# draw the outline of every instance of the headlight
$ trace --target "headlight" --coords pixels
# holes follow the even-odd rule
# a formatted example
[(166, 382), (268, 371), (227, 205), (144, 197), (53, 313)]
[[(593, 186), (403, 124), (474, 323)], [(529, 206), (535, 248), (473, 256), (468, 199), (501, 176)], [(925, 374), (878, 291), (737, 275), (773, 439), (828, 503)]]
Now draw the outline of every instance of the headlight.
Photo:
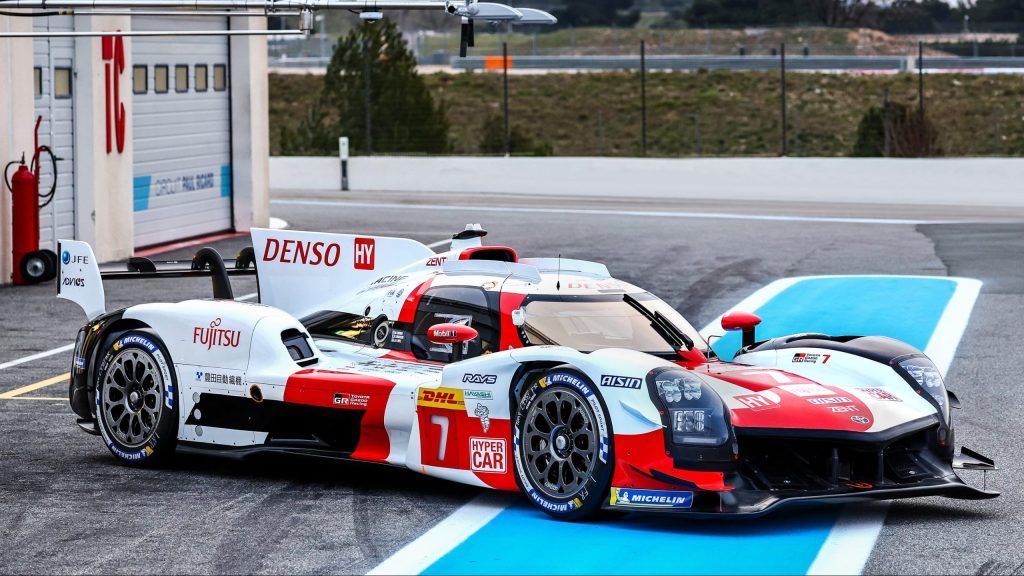
[(668, 412), (672, 440), (673, 444), (706, 445), (718, 446), (726, 443), (730, 437), (725, 405), (716, 392), (696, 375), (682, 370), (669, 368), (652, 372), (647, 381), (653, 385), (663, 406)]
[(897, 363), (903, 372), (911, 378), (918, 386), (919, 390), (924, 391), (935, 401), (945, 422), (949, 423), (949, 405), (946, 391), (941, 374), (932, 362), (924, 357), (914, 357)]

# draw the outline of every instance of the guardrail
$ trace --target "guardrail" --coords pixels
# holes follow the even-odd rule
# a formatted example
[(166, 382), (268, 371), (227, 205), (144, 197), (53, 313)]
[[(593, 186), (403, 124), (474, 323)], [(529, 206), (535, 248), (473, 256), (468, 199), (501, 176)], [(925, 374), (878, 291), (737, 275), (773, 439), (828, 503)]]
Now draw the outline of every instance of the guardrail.
[[(786, 68), (795, 71), (842, 71), (909, 72), (918, 71), (915, 56), (795, 56), (786, 57)], [(780, 66), (780, 57), (767, 55), (734, 56), (693, 55), (648, 55), (646, 59), (647, 70), (721, 70), (754, 71), (777, 70)], [(624, 70), (640, 70), (641, 60), (639, 55), (578, 56), (568, 55), (545, 56), (510, 56), (510, 68), (522, 70), (574, 71), (579, 70), (603, 71)], [(924, 71), (993, 70), (1024, 72), (1024, 57), (925, 57)], [(456, 70), (485, 70), (501, 68), (501, 56), (470, 56), (463, 58), (453, 57), (448, 60), (440, 59), (435, 56), (419, 58), (420, 65), (447, 65)], [(269, 59), (270, 68), (325, 68), (331, 59), (323, 57), (301, 57)]]
[[(795, 71), (878, 71), (909, 72), (917, 70), (917, 59), (912, 56), (787, 56), (786, 68)], [(646, 56), (647, 70), (692, 70), (705, 69), (748, 70), (777, 70), (780, 66), (780, 56), (714, 56), (696, 55), (690, 56)], [(517, 69), (540, 70), (640, 70), (641, 60), (639, 55), (623, 56), (514, 56), (510, 58), (510, 67)], [(924, 64), (925, 71), (996, 69), (1024, 71), (1024, 57), (990, 57), (968, 58), (946, 57), (926, 57)], [(488, 63), (496, 60), (500, 69), (501, 57), (472, 56), (464, 58), (452, 58), (450, 67), (461, 70), (481, 70), (495, 68)]]
[[(696, 70), (700, 69), (753, 70), (777, 70), (780, 66), (780, 57), (774, 56), (646, 55), (646, 66), (648, 70)], [(900, 72), (912, 70), (914, 66), (914, 58), (897, 56), (790, 56), (786, 58), (786, 69), (813, 71), (851, 70), (887, 71)], [(640, 70), (642, 58), (638, 55), (620, 56), (512, 56), (509, 61), (513, 69), (547, 70)], [(450, 67), (461, 70), (481, 70), (494, 68), (489, 62), (496, 60), (500, 68), (501, 57), (470, 56), (463, 58), (453, 58), (450, 62)], [(926, 64), (931, 67), (933, 60), (927, 59)], [(1024, 57), (1019, 61), (1024, 68)]]

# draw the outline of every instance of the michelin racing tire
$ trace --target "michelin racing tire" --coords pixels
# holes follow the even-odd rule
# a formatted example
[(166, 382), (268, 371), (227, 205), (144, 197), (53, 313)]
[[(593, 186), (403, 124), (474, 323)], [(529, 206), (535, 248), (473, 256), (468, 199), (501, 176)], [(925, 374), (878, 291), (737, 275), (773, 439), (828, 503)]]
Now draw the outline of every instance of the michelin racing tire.
[(96, 374), (96, 415), (101, 436), (111, 453), (123, 463), (135, 466), (154, 466), (166, 461), (173, 455), (176, 443), (178, 422), (177, 384), (171, 360), (166, 347), (156, 335), (146, 330), (131, 330), (105, 342), (106, 349)]
[(609, 495), (613, 466), (611, 425), (607, 409), (596, 388), (582, 373), (566, 365), (551, 369), (532, 379), (524, 386), (518, 403), (512, 432), (516, 482), (534, 504), (552, 517), (567, 521), (587, 520), (598, 516)]

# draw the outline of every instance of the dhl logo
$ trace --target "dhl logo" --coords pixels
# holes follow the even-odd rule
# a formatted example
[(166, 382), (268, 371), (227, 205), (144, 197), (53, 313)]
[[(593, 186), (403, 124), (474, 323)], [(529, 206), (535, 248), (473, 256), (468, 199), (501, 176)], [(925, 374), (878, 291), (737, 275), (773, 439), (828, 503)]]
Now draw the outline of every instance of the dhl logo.
[(439, 388), (435, 389), (420, 389), (417, 404), (419, 406), (439, 408), (453, 410), (460, 410), (465, 409), (465, 403), (462, 389)]

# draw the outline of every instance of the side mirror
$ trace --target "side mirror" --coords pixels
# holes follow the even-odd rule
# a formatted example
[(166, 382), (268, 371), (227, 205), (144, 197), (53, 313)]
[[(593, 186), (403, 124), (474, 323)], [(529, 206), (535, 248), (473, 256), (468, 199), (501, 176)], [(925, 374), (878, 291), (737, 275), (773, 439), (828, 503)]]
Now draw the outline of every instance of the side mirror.
[(468, 325), (449, 323), (442, 323), (431, 326), (427, 332), (427, 337), (430, 342), (437, 344), (452, 344), (452, 362), (462, 360), (463, 349), (461, 344), (468, 342), (478, 337), (478, 331)]
[(722, 317), (721, 323), (721, 327), (725, 330), (729, 331), (742, 330), (742, 346), (745, 347), (749, 346), (756, 342), (755, 333), (755, 327), (762, 322), (760, 317), (752, 313), (739, 311), (735, 311), (728, 313)]

